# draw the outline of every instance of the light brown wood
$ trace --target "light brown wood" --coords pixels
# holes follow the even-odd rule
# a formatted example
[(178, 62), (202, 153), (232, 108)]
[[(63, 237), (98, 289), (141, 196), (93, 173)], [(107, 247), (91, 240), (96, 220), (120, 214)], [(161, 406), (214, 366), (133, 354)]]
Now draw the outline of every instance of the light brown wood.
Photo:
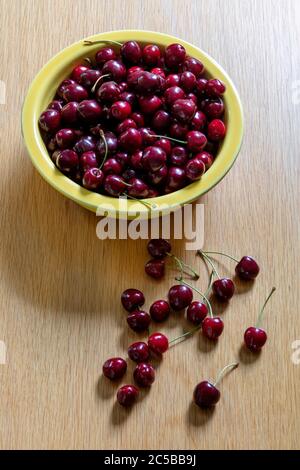
[[(299, 150), (300, 104), (297, 100), (297, 81), (299, 77), (299, 1), (233, 0), (222, 1), (142, 0), (79, 1), (63, 0), (0, 0), (1, 62), (0, 78), (6, 85), (6, 105), (0, 105), (0, 149), (1, 163), (0, 338), (7, 346), (7, 365), (0, 365), (0, 447), (8, 449), (88, 449), (92, 448), (203, 449), (299, 448), (300, 420), (300, 366), (292, 363), (292, 342), (300, 337), (299, 300)], [(245, 138), (240, 156), (226, 178), (201, 200), (205, 205), (205, 246), (238, 255), (252, 254), (259, 260), (262, 272), (252, 288), (237, 283), (238, 293), (223, 314), (226, 331), (216, 346), (204, 342), (199, 334), (168, 352), (158, 370), (156, 382), (140, 403), (128, 413), (115, 404), (116, 387), (101, 377), (101, 365), (107, 357), (126, 354), (126, 346), (137, 337), (128, 331), (119, 298), (122, 290), (130, 286), (141, 288), (147, 296), (147, 308), (153, 300), (165, 295), (175, 275), (170, 270), (163, 283), (150, 282), (143, 273), (146, 258), (145, 241), (99, 241), (96, 236), (96, 219), (94, 215), (65, 199), (42, 180), (32, 166), (23, 145), (20, 128), (21, 106), (29, 84), (43, 64), (60, 49), (85, 36), (107, 30), (131, 28), (149, 29), (173, 34), (200, 46), (225, 67), (240, 91), (245, 113)], [(203, 378), (214, 378), (219, 369), (238, 357), (241, 365), (221, 383), (222, 399), (213, 413), (203, 413), (190, 404), (194, 385)], [(240, 351), (244, 329), (255, 321), (259, 306), (273, 284), (278, 288), (267, 310), (264, 325), (269, 335), (268, 343), (259, 358)], [(158, 327), (172, 337), (186, 325), (174, 315), (168, 323)], [(184, 242), (176, 240), (173, 251), (200, 267), (192, 252), (184, 252)], [(205, 269), (201, 267), (200, 287), (204, 288), (207, 280)], [(225, 262), (222, 273), (233, 272), (233, 264)], [(125, 381), (131, 381), (131, 367)]]

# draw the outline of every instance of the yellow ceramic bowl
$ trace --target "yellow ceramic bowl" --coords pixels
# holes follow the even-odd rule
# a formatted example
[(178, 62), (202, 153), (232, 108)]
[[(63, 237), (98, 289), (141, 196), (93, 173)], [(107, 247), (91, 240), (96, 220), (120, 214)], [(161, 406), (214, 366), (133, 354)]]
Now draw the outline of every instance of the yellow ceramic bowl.
[[(89, 210), (96, 212), (99, 206), (102, 210), (108, 210), (115, 209), (117, 218), (128, 217), (128, 211), (137, 209), (142, 217), (149, 217), (149, 209), (144, 205), (135, 201), (123, 201), (121, 209), (117, 199), (91, 192), (81, 187), (65, 176), (57, 169), (51, 160), (42, 139), (38, 125), (38, 120), (40, 115), (51, 101), (60, 82), (69, 75), (75, 65), (81, 63), (84, 57), (93, 56), (101, 45), (84, 46), (82, 40), (66, 48), (53, 57), (41, 70), (32, 82), (24, 102), (22, 114), (22, 129), (24, 138), (29, 154), (34, 165), (46, 181), (61, 193)], [(225, 118), (227, 129), (227, 133), (215, 161), (209, 170), (202, 176), (201, 180), (195, 182), (182, 189), (170, 194), (146, 200), (156, 207), (156, 211), (158, 215), (161, 208), (167, 207), (171, 210), (194, 200), (214, 187), (226, 174), (233, 164), (238, 154), (241, 144), (243, 132), (243, 117), (241, 103), (237, 92), (231, 80), (223, 69), (208, 55), (192, 44), (172, 36), (156, 32), (132, 30), (123, 30), (103, 33), (86, 38), (93, 41), (108, 40), (123, 42), (130, 40), (135, 40), (141, 43), (154, 43), (164, 47), (172, 43), (179, 42), (185, 47), (187, 54), (198, 59), (204, 64), (207, 75), (218, 78), (224, 82), (226, 86), (224, 97), (226, 111)]]

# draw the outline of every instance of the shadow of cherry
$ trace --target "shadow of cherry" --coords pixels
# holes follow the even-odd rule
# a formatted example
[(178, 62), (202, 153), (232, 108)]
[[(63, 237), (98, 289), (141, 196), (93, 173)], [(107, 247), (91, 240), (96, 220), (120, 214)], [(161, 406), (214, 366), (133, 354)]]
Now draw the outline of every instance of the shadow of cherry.
[(208, 408), (206, 409), (198, 407), (194, 402), (190, 402), (189, 407), (187, 413), (187, 420), (188, 424), (195, 426), (195, 427), (204, 426), (211, 420), (215, 412), (215, 407)]
[(260, 358), (261, 354), (261, 350), (254, 352), (250, 351), (245, 345), (246, 344), (242, 344), (240, 347), (239, 352), (239, 361), (246, 365), (250, 365), (254, 363)]
[(204, 336), (200, 330), (198, 341), (198, 347), (200, 351), (204, 353), (208, 353), (210, 352), (217, 347), (218, 347), (218, 340), (211, 340)]

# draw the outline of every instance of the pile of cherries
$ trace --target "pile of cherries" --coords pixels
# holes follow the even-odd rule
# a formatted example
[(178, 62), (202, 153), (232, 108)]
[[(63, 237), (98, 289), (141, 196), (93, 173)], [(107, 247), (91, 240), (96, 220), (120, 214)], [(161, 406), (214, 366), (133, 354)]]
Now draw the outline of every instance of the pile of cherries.
[[(220, 277), (210, 255), (222, 255), (236, 262), (235, 272), (240, 279), (246, 281), (253, 281), (259, 273), (259, 267), (256, 261), (250, 256), (245, 256), (238, 260), (229, 255), (219, 252), (209, 252), (200, 250), (196, 253), (212, 268), (208, 286), (205, 293), (183, 280), (184, 268), (188, 267), (193, 275), (197, 274), (190, 267), (176, 257), (178, 267), (180, 271), (180, 276), (176, 278), (179, 283), (170, 287), (168, 294), (168, 301), (164, 299), (155, 300), (150, 307), (149, 313), (141, 309), (145, 302), (145, 296), (140, 290), (132, 288), (125, 290), (121, 296), (121, 302), (124, 308), (128, 312), (127, 321), (130, 328), (137, 332), (148, 331), (148, 342), (137, 341), (128, 347), (128, 358), (137, 363), (133, 375), (136, 385), (124, 385), (118, 390), (117, 397), (118, 402), (124, 406), (131, 406), (136, 400), (139, 393), (138, 387), (150, 387), (155, 379), (155, 370), (150, 361), (152, 357), (161, 357), (171, 346), (191, 335), (201, 328), (203, 335), (210, 340), (217, 340), (223, 332), (224, 324), (220, 317), (215, 317), (209, 297), (211, 292), (219, 301), (227, 301), (234, 295), (234, 282), (230, 279)], [(186, 319), (193, 324), (194, 328), (171, 340), (164, 334), (160, 332), (149, 333), (150, 321), (161, 322), (166, 320), (172, 311), (177, 312), (186, 310)], [(203, 381), (196, 386), (193, 397), (196, 404), (201, 407), (207, 407), (215, 405), (220, 400), (220, 391), (215, 387), (226, 372), (237, 367), (239, 363), (233, 363), (224, 367), (218, 376), (215, 382)], [(269, 295), (261, 308), (256, 325), (247, 328), (244, 334), (244, 345), (252, 352), (259, 352), (267, 340), (267, 334), (260, 326), (266, 304), (275, 290), (274, 286)], [(111, 380), (119, 379), (123, 377), (127, 369), (127, 363), (125, 359), (118, 357), (107, 359), (103, 366), (103, 374)], [(161, 261), (167, 256), (172, 256), (170, 243), (162, 238), (148, 241), (147, 248), (154, 260)], [(200, 299), (193, 300), (193, 291), (197, 293)]]
[[(219, 144), (225, 136), (226, 128), (222, 118), (225, 112), (222, 97), (226, 86), (216, 78), (206, 78), (203, 64), (198, 59), (188, 56), (184, 47), (179, 44), (172, 44), (163, 49), (153, 44), (141, 45), (134, 41), (128, 41), (123, 44), (110, 41), (98, 41), (110, 44), (100, 47), (93, 59), (87, 58), (84, 64), (76, 66), (69, 77), (60, 84), (53, 100), (39, 118), (39, 124), (45, 144), (55, 165), (68, 177), (89, 190), (117, 197), (124, 195), (134, 199), (152, 198), (173, 192), (200, 178), (212, 164), (217, 154)], [(96, 42), (85, 41), (88, 47)]]

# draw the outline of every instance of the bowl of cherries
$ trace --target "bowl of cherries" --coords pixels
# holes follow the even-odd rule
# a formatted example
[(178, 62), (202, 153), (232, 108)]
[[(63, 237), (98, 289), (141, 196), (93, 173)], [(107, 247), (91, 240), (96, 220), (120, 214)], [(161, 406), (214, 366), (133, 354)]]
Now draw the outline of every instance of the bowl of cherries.
[(171, 209), (195, 200), (218, 183), (232, 166), (239, 152), (243, 131), (243, 116), (239, 96), (231, 80), (223, 69), (208, 55), (193, 45), (174, 37), (159, 33), (133, 30), (102, 33), (80, 41), (61, 51), (44, 66), (31, 84), (23, 106), (22, 125), (24, 140), (33, 163), (41, 174), (53, 187), (72, 200), (95, 212), (100, 208), (114, 211), (119, 218), (134, 208), (147, 217), (151, 209), (160, 213), (161, 207)]

